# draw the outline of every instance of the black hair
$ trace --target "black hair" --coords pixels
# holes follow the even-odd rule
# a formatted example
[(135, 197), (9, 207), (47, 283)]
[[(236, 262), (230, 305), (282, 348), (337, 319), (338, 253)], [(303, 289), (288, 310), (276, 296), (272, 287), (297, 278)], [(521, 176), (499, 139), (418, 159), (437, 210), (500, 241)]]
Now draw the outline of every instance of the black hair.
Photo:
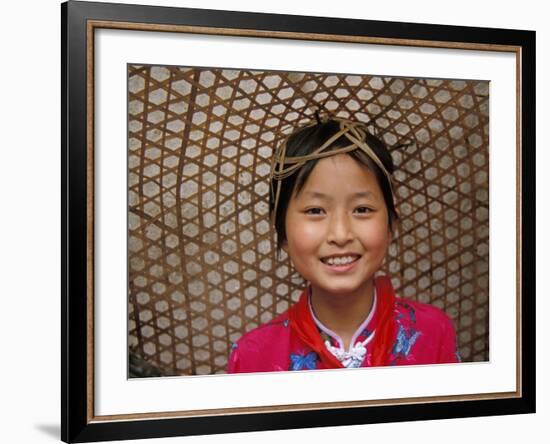
[[(273, 215), (275, 203), (273, 193), (270, 194), (270, 213), (274, 220), (275, 229), (277, 233), (277, 248), (279, 252), (287, 239), (286, 234), (285, 220), (289, 202), (293, 195), (300, 192), (319, 159), (313, 159), (306, 162), (304, 166), (297, 172), (282, 180), (280, 193), (277, 205), (276, 214)], [(317, 124), (300, 129), (289, 136), (286, 148), (286, 156), (293, 157), (309, 155), (340, 131), (340, 123), (335, 120), (329, 120), (322, 122), (318, 120)], [(374, 173), (382, 192), (388, 215), (390, 230), (398, 218), (390, 184), (385, 174), (376, 163), (369, 158), (362, 150), (357, 149), (346, 153), (359, 163), (366, 166)], [(366, 130), (366, 142), (382, 163), (389, 174), (393, 174), (394, 168), (392, 157), (384, 143), (377, 137)], [(350, 140), (343, 135), (338, 138), (328, 147), (328, 151), (350, 145)], [(277, 179), (272, 179), (272, 191), (277, 189)]]

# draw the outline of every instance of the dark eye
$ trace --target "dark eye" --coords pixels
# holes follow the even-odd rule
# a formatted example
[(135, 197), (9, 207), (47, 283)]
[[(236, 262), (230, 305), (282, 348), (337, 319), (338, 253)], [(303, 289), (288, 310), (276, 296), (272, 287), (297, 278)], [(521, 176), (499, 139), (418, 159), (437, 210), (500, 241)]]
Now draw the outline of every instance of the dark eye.
[(365, 214), (369, 213), (373, 211), (371, 208), (364, 206), (360, 206), (355, 209), (355, 212), (361, 214)]
[(309, 208), (305, 210), (306, 215), (307, 214), (314, 215), (320, 215), (324, 213), (324, 211), (323, 209), (318, 207), (313, 207), (315, 208)]

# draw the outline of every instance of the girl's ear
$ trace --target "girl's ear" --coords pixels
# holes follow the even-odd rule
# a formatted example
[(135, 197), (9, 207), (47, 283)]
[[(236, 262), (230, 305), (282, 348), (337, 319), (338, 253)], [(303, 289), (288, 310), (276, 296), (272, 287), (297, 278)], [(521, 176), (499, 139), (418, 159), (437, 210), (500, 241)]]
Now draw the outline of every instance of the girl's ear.
[(396, 220), (393, 220), (389, 226), (388, 227), (388, 233), (389, 237), (388, 242), (388, 246), (392, 242), (395, 236), (398, 225)]
[(286, 240), (282, 242), (281, 247), (285, 253), (289, 254), (288, 253), (288, 244)]
[(400, 219), (400, 213), (398, 208), (395, 208), (396, 217), (395, 217), (391, 223), (390, 230), (390, 237), (391, 235), (390, 241), (392, 241), (395, 236), (396, 233), (398, 228), (398, 222)]
[(394, 239), (394, 229), (392, 229), (391, 231), (390, 229), (388, 243), (388, 249), (389, 247), (392, 243)]

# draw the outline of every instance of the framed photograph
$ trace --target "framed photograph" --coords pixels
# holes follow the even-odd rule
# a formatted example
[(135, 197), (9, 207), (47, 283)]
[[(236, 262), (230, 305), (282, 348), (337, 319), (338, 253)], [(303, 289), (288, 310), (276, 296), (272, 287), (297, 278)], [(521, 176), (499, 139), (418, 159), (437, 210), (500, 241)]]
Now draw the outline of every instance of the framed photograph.
[[(62, 4), (62, 438), (66, 443), (526, 413), (535, 412), (535, 177), (535, 32), (526, 31), (70, 1)], [(301, 186), (317, 183), (315, 203), (293, 213), (302, 189), (286, 180), (311, 167)], [(326, 311), (337, 292), (347, 311)], [(310, 131), (330, 127), (335, 130), (318, 143)], [(375, 218), (385, 216), (382, 234), (376, 237)], [(356, 193), (367, 181), (374, 191)], [(348, 205), (348, 195), (367, 203)], [(369, 299), (351, 297), (368, 289)]]

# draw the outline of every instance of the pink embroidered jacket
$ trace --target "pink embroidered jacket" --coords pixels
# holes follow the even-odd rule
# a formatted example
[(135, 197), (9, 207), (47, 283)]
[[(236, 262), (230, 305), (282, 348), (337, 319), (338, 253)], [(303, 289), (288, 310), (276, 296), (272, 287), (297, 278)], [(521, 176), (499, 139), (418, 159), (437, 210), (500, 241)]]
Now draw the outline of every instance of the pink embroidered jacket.
[[(389, 358), (389, 365), (407, 365), (453, 363), (460, 361), (457, 351), (455, 331), (452, 322), (444, 312), (433, 306), (396, 297), (393, 312), (393, 318), (396, 324), (393, 344)], [(298, 337), (289, 325), (289, 312), (287, 311), (275, 319), (245, 334), (233, 345), (228, 364), (228, 373), (235, 373), (308, 370), (327, 368), (316, 352)], [(370, 346), (377, 329), (376, 300), (370, 314), (357, 331), (352, 339), (349, 350), (344, 350), (340, 338), (320, 323), (310, 311), (322, 339), (340, 356), (345, 367), (368, 367), (372, 365), (373, 354)]]

